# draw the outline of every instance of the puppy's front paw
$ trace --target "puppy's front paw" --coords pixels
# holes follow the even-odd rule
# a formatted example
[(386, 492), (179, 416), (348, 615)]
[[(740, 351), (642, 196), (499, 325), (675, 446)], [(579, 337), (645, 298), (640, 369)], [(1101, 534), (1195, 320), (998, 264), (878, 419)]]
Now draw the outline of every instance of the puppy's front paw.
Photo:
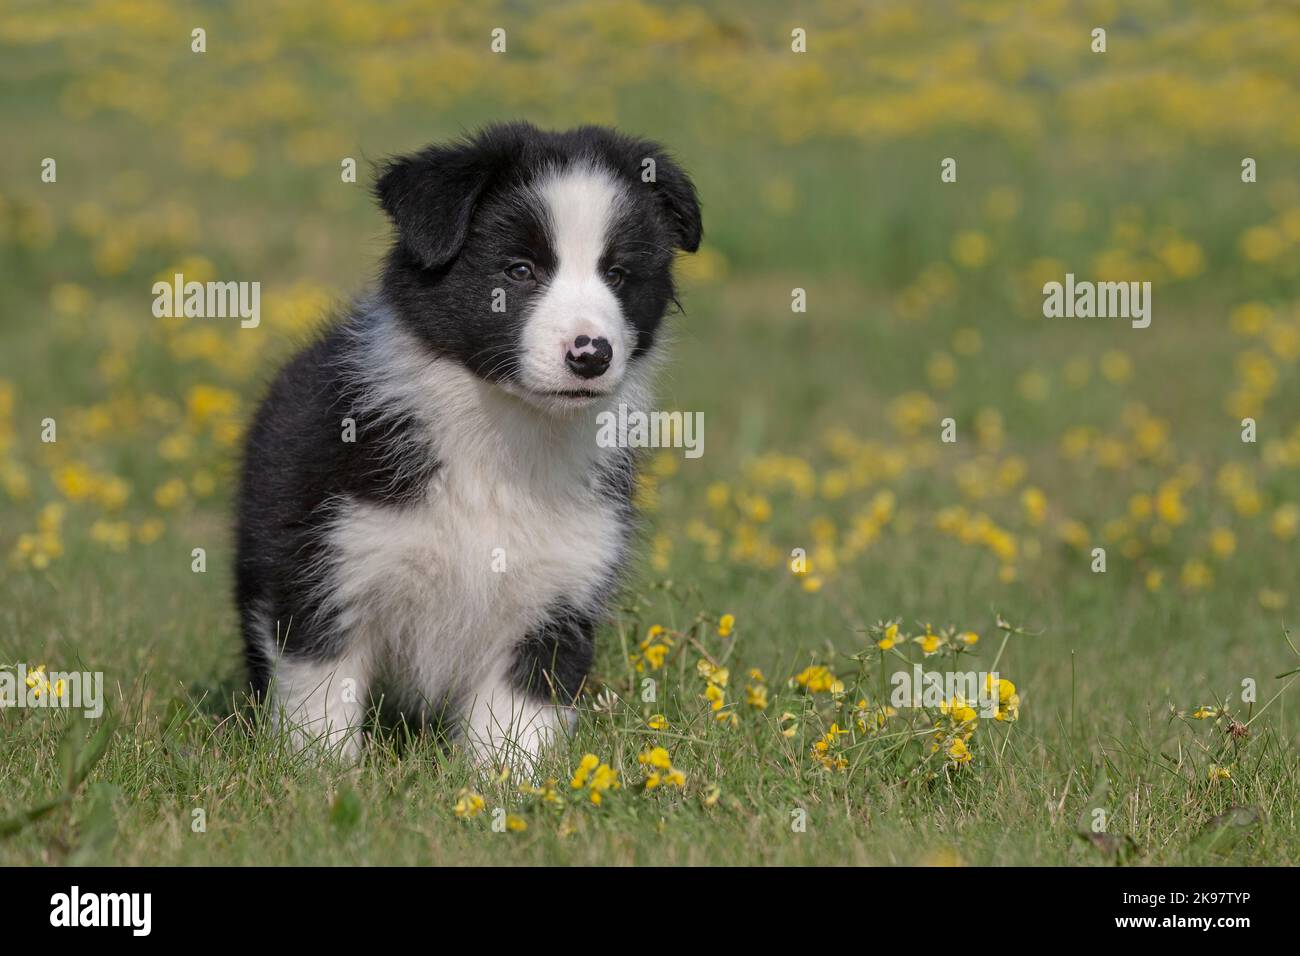
[(480, 775), (498, 775), (506, 767), (515, 775), (536, 782), (538, 775), (538, 765), (545, 752), (561, 735), (571, 732), (576, 721), (576, 713), (570, 708), (516, 698), (511, 700), (509, 708), (475, 708), (465, 728), (465, 737)]

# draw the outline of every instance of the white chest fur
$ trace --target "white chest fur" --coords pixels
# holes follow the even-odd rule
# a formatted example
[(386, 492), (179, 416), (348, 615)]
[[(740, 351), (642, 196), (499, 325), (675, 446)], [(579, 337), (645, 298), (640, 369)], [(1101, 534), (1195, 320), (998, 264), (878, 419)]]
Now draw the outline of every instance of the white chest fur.
[(353, 648), (365, 647), (370, 664), (407, 692), (434, 701), (459, 692), (507, 666), (516, 645), (562, 601), (581, 608), (596, 602), (620, 556), (623, 534), (616, 508), (594, 489), (582, 485), (565, 490), (518, 483), (469, 463), (452, 461), (444, 465), (432, 483), (426, 501), (400, 509), (354, 502), (342, 507), (333, 527), (330, 549), (333, 555), (332, 598), (340, 612), (338, 620)]

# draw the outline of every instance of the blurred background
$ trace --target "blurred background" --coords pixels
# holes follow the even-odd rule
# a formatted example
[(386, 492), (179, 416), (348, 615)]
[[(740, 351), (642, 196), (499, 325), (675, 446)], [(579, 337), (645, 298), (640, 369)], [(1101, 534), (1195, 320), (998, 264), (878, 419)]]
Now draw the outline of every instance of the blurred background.
[[(704, 203), (705, 246), (680, 264), (683, 304), (660, 404), (705, 414), (705, 456), (653, 455), (637, 494), (649, 519), (633, 591), (664, 579), (691, 583), (704, 605), (740, 619), (751, 659), (779, 672), (861, 647), (863, 626), (888, 617), (988, 628), (996, 610), (1045, 634), (1013, 650), (1030, 722), (1071, 691), (1100, 727), (1292, 666), (1280, 628), (1295, 615), (1300, 523), (1300, 89), (1300, 14), (1295, 4), (1215, 0), (1108, 2), (645, 2), (307, 3), (7, 2), (0, 16), (0, 513), (0, 660), (83, 660), (153, 700), (199, 684), (237, 682), (239, 646), (229, 601), (229, 499), (242, 427), (271, 371), (332, 307), (365, 287), (388, 240), (387, 225), (368, 197), (369, 163), (498, 120), (522, 118), (550, 128), (602, 122), (664, 142), (694, 176)], [(262, 326), (248, 331), (232, 320), (154, 319), (151, 284), (178, 271), (188, 278), (262, 282)], [(1042, 318), (1042, 283), (1065, 276), (1153, 282), (1153, 324)], [(1109, 549), (1107, 575), (1088, 572), (1094, 546)], [(943, 417), (957, 421), (957, 445), (937, 441)], [(1242, 417), (1258, 420), (1259, 443), (1241, 443)], [(207, 575), (190, 572), (192, 548), (207, 549)], [(340, 181), (343, 158), (359, 161), (358, 183)], [(810, 554), (805, 574), (789, 571), (792, 548)], [(940, 183), (940, 162), (957, 159), (957, 183)], [(44, 418), (57, 419), (57, 444), (39, 441)], [(57, 160), (57, 183), (41, 182), (43, 158)], [(793, 288), (807, 290), (807, 312), (791, 312)], [(1256, 160), (1258, 182), (1242, 183), (1243, 158)], [(490, 52), (493, 29), (506, 30), (506, 53)], [(807, 53), (791, 52), (793, 29), (806, 30)], [(1107, 29), (1106, 53), (1091, 51), (1096, 26)], [(190, 51), (195, 27), (206, 30), (206, 53)]]

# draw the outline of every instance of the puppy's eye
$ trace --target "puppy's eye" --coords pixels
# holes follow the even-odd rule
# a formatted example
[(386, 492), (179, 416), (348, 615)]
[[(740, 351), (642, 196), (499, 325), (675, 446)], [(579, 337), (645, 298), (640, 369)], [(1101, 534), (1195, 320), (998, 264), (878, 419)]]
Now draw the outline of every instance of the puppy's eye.
[(605, 275), (606, 280), (612, 288), (616, 288), (620, 286), (628, 275), (627, 270), (620, 266), (612, 266), (607, 271)]
[(528, 262), (519, 261), (510, 264), (505, 271), (507, 276), (513, 280), (519, 282), (527, 282), (533, 280), (535, 276), (532, 266)]

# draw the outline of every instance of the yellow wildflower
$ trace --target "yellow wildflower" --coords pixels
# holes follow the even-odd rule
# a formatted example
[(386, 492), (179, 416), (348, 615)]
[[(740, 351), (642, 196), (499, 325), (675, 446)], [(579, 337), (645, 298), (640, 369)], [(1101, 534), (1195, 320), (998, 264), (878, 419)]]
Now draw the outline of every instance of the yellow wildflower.
[(820, 665), (811, 665), (794, 678), (796, 683), (812, 693), (821, 693), (826, 692), (837, 694), (843, 692), (843, 684), (827, 667)]
[(919, 644), (924, 656), (930, 656), (939, 651), (941, 646), (941, 639), (936, 635), (932, 633), (927, 624), (926, 633), (913, 639), (914, 642)]
[(464, 788), (459, 792), (457, 801), (454, 807), (454, 815), (460, 819), (470, 819), (482, 813), (485, 808), (485, 802), (483, 797), (477, 793)]
[(573, 789), (580, 789), (586, 786), (591, 774), (600, 764), (600, 760), (596, 755), (588, 753), (582, 757), (578, 767), (573, 776), (570, 784)]
[(704, 679), (721, 687), (726, 687), (729, 679), (729, 670), (717, 666), (707, 659), (701, 659), (697, 664), (697, 673)]
[(881, 638), (877, 642), (877, 646), (883, 651), (887, 651), (893, 648), (899, 640), (899, 627), (897, 622), (891, 622), (884, 630)]
[(670, 755), (666, 748), (657, 746), (646, 751), (639, 755), (638, 760), (639, 763), (661, 769), (668, 769), (671, 765)]

